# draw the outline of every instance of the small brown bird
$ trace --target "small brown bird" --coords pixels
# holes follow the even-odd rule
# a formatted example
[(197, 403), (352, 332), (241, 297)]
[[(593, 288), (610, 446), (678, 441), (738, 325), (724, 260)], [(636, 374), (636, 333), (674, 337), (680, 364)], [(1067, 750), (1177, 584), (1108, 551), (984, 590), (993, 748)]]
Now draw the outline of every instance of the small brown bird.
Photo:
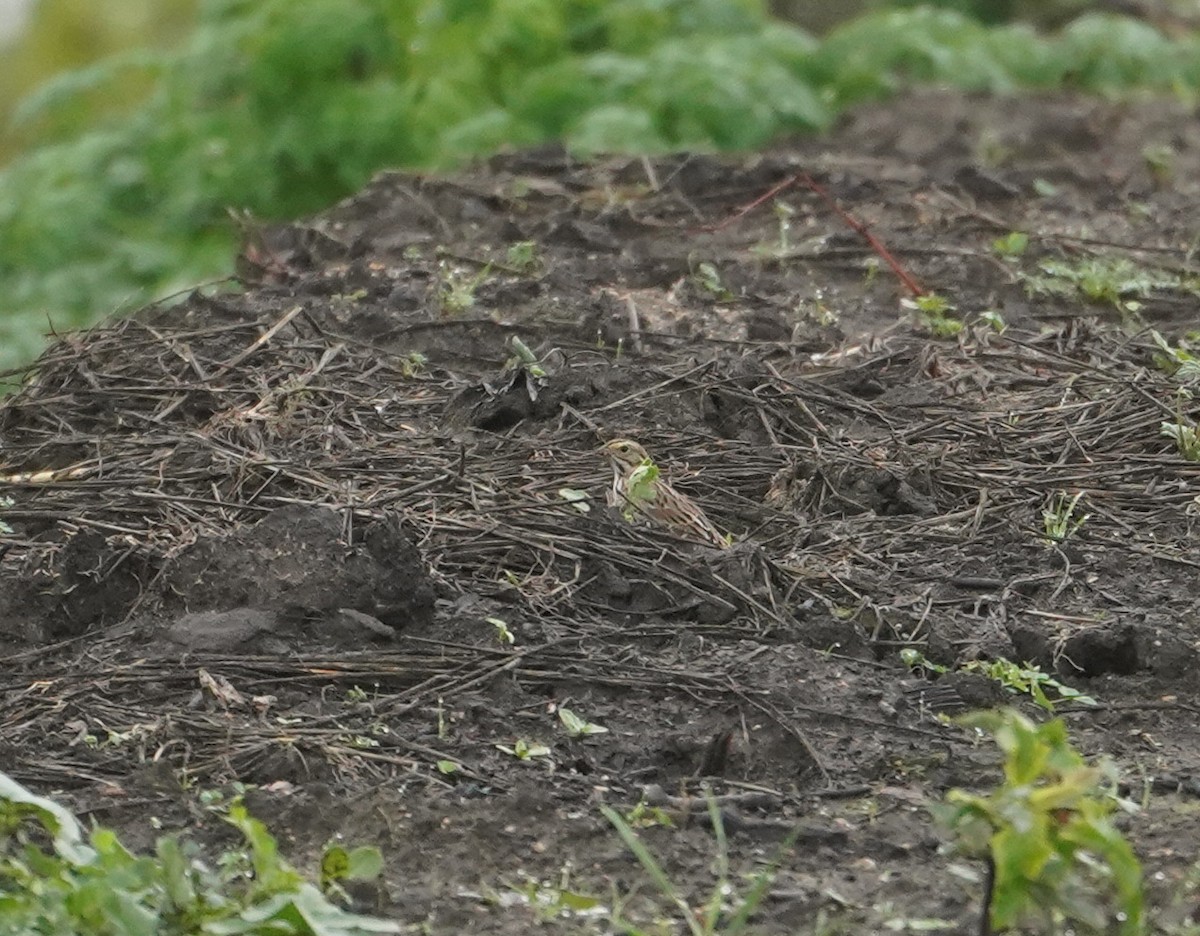
[(658, 469), (640, 444), (627, 439), (614, 439), (601, 448), (609, 457), (614, 471), (613, 484), (608, 499), (610, 506), (617, 506), (627, 518), (633, 520), (638, 516), (671, 530), (681, 537), (725, 548), (730, 543), (691, 499), (672, 488), (669, 483), (658, 475)]

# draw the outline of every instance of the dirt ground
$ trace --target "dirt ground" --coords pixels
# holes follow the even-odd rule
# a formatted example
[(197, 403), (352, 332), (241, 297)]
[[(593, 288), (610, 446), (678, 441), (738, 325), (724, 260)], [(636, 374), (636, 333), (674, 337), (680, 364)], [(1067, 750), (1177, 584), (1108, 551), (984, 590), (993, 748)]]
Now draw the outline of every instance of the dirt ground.
[[(689, 902), (708, 898), (718, 850), (700, 798), (705, 785), (721, 796), (735, 886), (763, 867), (792, 828), (801, 830), (753, 924), (760, 933), (974, 931), (982, 885), (949, 853), (926, 808), (954, 787), (983, 788), (997, 781), (995, 749), (936, 716), (1004, 702), (1040, 712), (979, 673), (915, 673), (899, 660), (909, 646), (944, 666), (1001, 658), (1035, 663), (1098, 701), (1061, 707), (1079, 750), (1114, 757), (1144, 811), (1124, 820), (1165, 925), (1195, 909), (1185, 887), (1198, 839), (1196, 531), (1200, 464), (1183, 459), (1160, 425), (1195, 418), (1186, 373), (1164, 368), (1151, 329), (1176, 342), (1195, 324), (1200, 123), (1174, 102), (1104, 103), (1065, 95), (999, 99), (931, 91), (854, 112), (831, 134), (740, 157), (689, 155), (580, 164), (553, 148), (501, 157), (439, 179), (391, 172), (310, 223), (251, 236), (239, 264), (245, 290), (208, 291), (55, 344), (0, 408), (1, 517), (13, 530), (0, 538), (0, 763), (7, 774), (146, 846), (159, 828), (230, 840), (205, 797), (239, 790), (303, 868), (333, 839), (383, 847), (386, 880), (357, 895), (362, 906), (431, 933), (607, 932), (607, 920), (546, 905), (563, 885), (670, 933), (679, 919), (598, 810), (649, 801), (676, 819), (640, 833)], [(617, 435), (636, 439), (734, 542), (727, 550), (691, 544), (605, 507), (609, 470), (596, 448)], [(903, 304), (911, 289), (821, 191), (868, 229), (909, 279), (952, 305), (933, 326)], [(1042, 511), (1077, 494), (1078, 528), (1061, 543), (1046, 540)], [(572, 739), (558, 714), (565, 708), (607, 731)], [(1030, 235), (1024, 253), (992, 246), (1015, 230)], [(540, 363), (521, 363), (514, 335)], [(502, 749), (546, 747), (524, 759)]]

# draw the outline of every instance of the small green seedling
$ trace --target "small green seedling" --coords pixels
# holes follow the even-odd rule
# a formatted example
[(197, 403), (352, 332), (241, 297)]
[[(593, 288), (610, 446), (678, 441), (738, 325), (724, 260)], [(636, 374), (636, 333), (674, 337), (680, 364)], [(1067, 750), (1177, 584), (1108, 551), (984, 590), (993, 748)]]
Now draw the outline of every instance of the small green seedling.
[(558, 489), (557, 495), (564, 500), (581, 513), (587, 513), (591, 511), (590, 498), (588, 492), (578, 489), (566, 487)]
[(1141, 304), (1135, 300), (1144, 298), (1154, 291), (1165, 290), (1181, 291), (1192, 295), (1196, 294), (1196, 283), (1173, 272), (1138, 265), (1124, 257), (1092, 256), (1070, 262), (1049, 258), (1040, 262), (1038, 273), (1022, 274), (1026, 292), (1031, 296), (1047, 295), (1070, 299), (1081, 299), (1087, 303), (1112, 305), (1124, 314), (1136, 315)]
[(1079, 530), (1090, 517), (1090, 513), (1076, 517), (1076, 511), (1083, 494), (1082, 490), (1068, 500), (1066, 492), (1059, 492), (1052, 497), (1042, 511), (1044, 541), (1049, 545), (1055, 545), (1063, 542)]
[(1181, 383), (1190, 383), (1200, 380), (1200, 360), (1190, 350), (1187, 341), (1181, 340), (1180, 345), (1172, 345), (1156, 330), (1151, 330), (1150, 335), (1160, 351), (1153, 356), (1155, 366)]
[(1145, 932), (1141, 867), (1131, 847), (1111, 819), (1118, 808), (1133, 811), (1134, 805), (1117, 797), (1117, 771), (1107, 759), (1089, 766), (1070, 744), (1064, 723), (1057, 719), (1038, 726), (1011, 709), (972, 713), (955, 720), (958, 724), (992, 736), (1004, 754), (1003, 783), (985, 795), (955, 788), (934, 812), (954, 837), (954, 846), (959, 853), (984, 861), (988, 869), (981, 934), (1038, 925), (1041, 931), (1142, 936)]
[(551, 753), (551, 749), (545, 745), (529, 742), (524, 739), (517, 739), (511, 747), (500, 744), (494, 745), (497, 749), (519, 760), (526, 761), (542, 757), (548, 757)]
[[(981, 673), (996, 681), (1011, 693), (1029, 695), (1035, 703), (1051, 713), (1059, 703), (1070, 702), (1083, 705), (1097, 705), (1094, 698), (1064, 684), (1030, 664), (1020, 665), (1004, 658), (991, 661), (972, 660), (955, 669), (960, 672)], [(951, 668), (929, 660), (919, 651), (914, 648), (905, 648), (899, 652), (902, 662), (913, 670), (922, 674), (934, 673), (943, 674), (950, 672)], [(1055, 694), (1053, 698), (1047, 695), (1047, 690)]]
[(515, 638), (506, 621), (497, 617), (487, 617), (485, 620), (494, 627), (498, 642), (504, 645), (513, 645), (515, 642)]
[(635, 806), (625, 814), (624, 818), (632, 828), (647, 828), (656, 827), (675, 828), (675, 823), (668, 811), (659, 806), (652, 806), (643, 799)]
[(569, 737), (574, 739), (608, 732), (607, 728), (597, 724), (591, 723), (580, 717), (571, 710), (564, 707), (559, 707), (557, 712), (560, 720)]
[(325, 850), (321, 857), (319, 883), (322, 892), (327, 896), (335, 898), (343, 902), (348, 902), (349, 898), (342, 884), (344, 882), (368, 882), (378, 879), (383, 870), (383, 856), (379, 848), (372, 846), (361, 846), (349, 849), (339, 845), (330, 845)]
[(722, 282), (719, 271), (715, 265), (706, 261), (698, 264), (692, 276), (693, 282), (700, 288), (711, 295), (719, 302), (728, 302), (734, 298), (733, 294)]
[(778, 242), (777, 249), (780, 256), (785, 255), (790, 250), (790, 242), (791, 220), (796, 212), (792, 206), (781, 200), (775, 200), (772, 205), (773, 211), (777, 219), (778, 231)]
[[(600, 899), (571, 889), (569, 868), (565, 868), (559, 885), (530, 879), (520, 886), (510, 886), (510, 892), (535, 913), (539, 922), (545, 925), (560, 923), (565, 919), (575, 919), (607, 916), (610, 912)], [(512, 902), (501, 899), (501, 905), (505, 906)]]
[(419, 351), (410, 351), (400, 362), (400, 367), (402, 375), (406, 378), (410, 379), (424, 372), (428, 364), (428, 357)]
[(1008, 234), (993, 241), (992, 248), (999, 256), (1007, 260), (1015, 260), (1024, 254), (1028, 248), (1029, 238), (1028, 234), (1018, 231), (1013, 231)]
[(437, 737), (441, 740), (446, 740), (449, 736), (449, 726), (446, 714), (443, 697), (438, 696), (436, 710)]
[(1002, 334), (1006, 331), (1007, 326), (1000, 312), (993, 310), (987, 310), (979, 314), (979, 321), (991, 328), (996, 334)]
[(461, 765), (454, 761), (447, 759), (438, 759), (435, 765), (438, 772), (446, 776), (453, 776), (457, 774), (461, 771)]
[(864, 278), (864, 286), (869, 287), (873, 285), (878, 278), (881, 271), (881, 261), (877, 256), (872, 255), (863, 262)]
[(513, 270), (522, 274), (534, 273), (541, 265), (536, 243), (532, 241), (520, 241), (510, 245), (506, 252), (506, 265)]
[(791, 220), (796, 212), (795, 208), (783, 201), (777, 199), (772, 204), (772, 208), (777, 224), (776, 238), (775, 243), (761, 242), (752, 248), (752, 253), (761, 258), (768, 259), (786, 257), (791, 249)]
[(1185, 459), (1189, 461), (1200, 461), (1200, 438), (1197, 427), (1188, 423), (1176, 422), (1161, 422), (1160, 435), (1170, 438), (1174, 441), (1178, 452)]
[[(681, 918), (680, 922), (692, 936), (714, 936), (719, 933), (737, 936), (747, 931), (751, 917), (764, 899), (773, 882), (780, 863), (796, 840), (798, 829), (788, 835), (767, 865), (752, 878), (749, 889), (739, 899), (730, 874), (727, 840), (720, 808), (711, 792), (706, 790), (709, 819), (716, 843), (715, 861), (717, 880), (704, 904), (694, 908), (684, 897), (628, 822), (617, 811), (606, 805), (600, 807), (603, 814), (614, 826), (622, 840), (633, 853), (667, 902)], [(611, 923), (621, 932), (638, 933), (642, 931), (621, 917), (621, 912), (615, 900)]]
[[(991, 661), (970, 661), (961, 668), (965, 672), (978, 672), (994, 680), (1012, 694), (1028, 694), (1036, 704), (1048, 712), (1053, 712), (1057, 705), (1068, 702), (1084, 705), (1097, 705), (1093, 697), (1063, 684), (1050, 675), (1041, 671), (1039, 667), (1029, 664), (1021, 665), (1003, 658)], [(1047, 695), (1047, 689), (1054, 694), (1053, 698)]]
[(464, 271), (447, 263), (444, 259), (439, 262), (439, 269), (441, 285), (439, 295), (441, 310), (445, 313), (455, 315), (463, 313), (475, 305), (477, 288), (487, 279), (491, 271), (491, 265), (487, 263), (481, 271), (474, 275), (470, 275)]
[(954, 306), (943, 297), (935, 293), (927, 293), (912, 299), (901, 299), (902, 306), (914, 311), (919, 325), (936, 337), (948, 338), (958, 335), (964, 327), (961, 320), (948, 314), (954, 311)]
[(506, 369), (523, 368), (532, 376), (536, 378), (543, 378), (547, 376), (545, 369), (531, 349), (516, 335), (509, 335), (507, 342), (508, 346), (512, 353), (505, 365)]

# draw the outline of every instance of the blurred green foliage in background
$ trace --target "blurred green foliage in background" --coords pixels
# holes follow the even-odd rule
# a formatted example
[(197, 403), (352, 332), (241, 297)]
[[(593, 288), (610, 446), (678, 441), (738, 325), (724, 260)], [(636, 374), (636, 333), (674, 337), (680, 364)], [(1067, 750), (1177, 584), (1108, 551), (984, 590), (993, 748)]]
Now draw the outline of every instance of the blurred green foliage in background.
[(884, 8), (839, 25), (820, 38), (770, 16), (756, 0), (200, 0), (190, 32), (166, 51), (121, 52), (53, 79), (25, 99), (14, 116), (23, 140), (37, 140), (0, 171), (0, 367), (31, 356), (48, 326), (72, 327), (231, 270), (235, 237), (225, 209), (247, 209), (264, 218), (288, 218), (321, 209), (356, 189), (383, 166), (444, 167), (503, 148), (562, 138), (578, 152), (749, 149), (782, 134), (822, 129), (846, 106), (918, 81), (997, 90), (1064, 85), (1109, 92), (1144, 86), (1191, 94), (1200, 84), (1200, 43), (1192, 35), (1168, 39), (1143, 22), (1089, 14), (1048, 36), (1023, 23), (992, 26), (952, 9)]

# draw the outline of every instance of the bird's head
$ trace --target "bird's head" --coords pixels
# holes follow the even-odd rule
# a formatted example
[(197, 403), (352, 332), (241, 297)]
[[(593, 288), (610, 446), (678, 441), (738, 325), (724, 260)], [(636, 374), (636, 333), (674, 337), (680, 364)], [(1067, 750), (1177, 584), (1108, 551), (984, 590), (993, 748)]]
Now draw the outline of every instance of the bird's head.
[(603, 445), (602, 450), (608, 455), (614, 465), (630, 470), (638, 467), (649, 457), (644, 448), (636, 442), (626, 439), (615, 439)]

